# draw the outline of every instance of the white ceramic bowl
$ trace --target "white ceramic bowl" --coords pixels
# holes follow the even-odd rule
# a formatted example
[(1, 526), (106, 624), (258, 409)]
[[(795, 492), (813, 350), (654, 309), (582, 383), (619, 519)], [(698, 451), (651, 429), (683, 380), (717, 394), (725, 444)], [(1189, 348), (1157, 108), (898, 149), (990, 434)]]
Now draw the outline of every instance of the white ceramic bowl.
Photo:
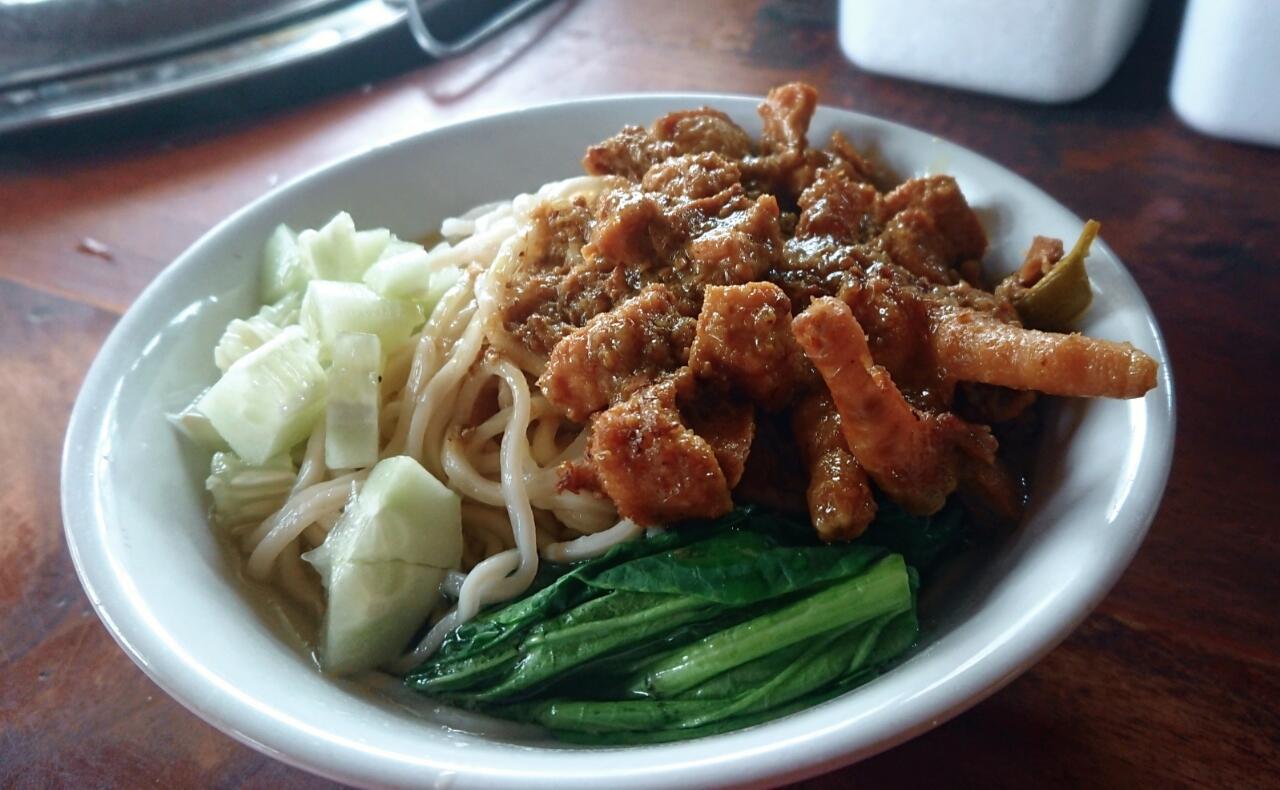
[[(446, 127), (353, 155), (282, 186), (221, 222), (155, 279), (112, 332), (88, 374), (70, 422), (62, 472), (63, 513), (70, 551), (93, 607), (121, 646), (158, 685), (212, 725), (273, 757), (326, 776), (361, 785), (433, 785), (535, 788), (709, 786), (794, 780), (867, 757), (926, 731), (999, 689), (1062, 640), (1104, 596), (1134, 554), (1155, 512), (1169, 470), (1174, 428), (1172, 380), (1160, 331), (1134, 281), (1106, 245), (1096, 245), (1089, 264), (1097, 296), (1084, 328), (1091, 335), (1131, 341), (1161, 361), (1158, 388), (1141, 400), (1066, 402), (1048, 420), (1032, 503), (1023, 526), (970, 576), (929, 607), (922, 645), (895, 670), (837, 699), (766, 725), (689, 742), (627, 749), (587, 749), (503, 741), (450, 729), (450, 713), (423, 702), (413, 711), (359, 687), (319, 675), (300, 650), (270, 627), (211, 534), (202, 484), (208, 460), (178, 439), (163, 418), (215, 379), (211, 348), (228, 319), (253, 312), (259, 247), (277, 222), (312, 227), (347, 209), (361, 226), (388, 226), (404, 238), (423, 235), (452, 213), (579, 172), (583, 148), (630, 123), (645, 124), (666, 111), (712, 103), (758, 134), (754, 98), (694, 95), (648, 95), (597, 99), (532, 108)], [(988, 227), (994, 266), (1010, 271), (1035, 233), (1074, 239), (1082, 221), (1035, 187), (985, 158), (922, 132), (854, 113), (822, 108), (814, 119), (810, 139), (821, 142), (837, 127), (903, 177), (927, 171), (953, 173)]]

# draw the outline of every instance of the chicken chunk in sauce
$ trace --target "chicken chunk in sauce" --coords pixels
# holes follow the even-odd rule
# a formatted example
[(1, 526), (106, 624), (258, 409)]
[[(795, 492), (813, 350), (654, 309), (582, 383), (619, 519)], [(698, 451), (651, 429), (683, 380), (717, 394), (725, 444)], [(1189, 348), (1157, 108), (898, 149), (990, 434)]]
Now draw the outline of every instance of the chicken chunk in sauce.
[(594, 415), (586, 456), (600, 490), (613, 501), (621, 515), (643, 525), (657, 525), (673, 520), (724, 515), (732, 506), (729, 481), (712, 444), (686, 425), (677, 401), (680, 389), (688, 384), (689, 376), (670, 376), (635, 392), (628, 399)]
[[(1015, 422), (1035, 402), (1035, 392), (1074, 396), (1138, 397), (1155, 385), (1156, 363), (1129, 344), (1024, 328), (1005, 291), (990, 292), (980, 280), (987, 235), (956, 180), (943, 174), (911, 179), (893, 187), (839, 132), (823, 148), (810, 145), (807, 136), (818, 98), (811, 87), (797, 83), (774, 88), (760, 107), (763, 133), (756, 142), (724, 113), (708, 108), (669, 113), (646, 128), (632, 126), (588, 149), (583, 164), (589, 174), (610, 178), (597, 194), (538, 207), (530, 244), (501, 293), (495, 320), (508, 344), (517, 347), (551, 404), (590, 432), (585, 461), (566, 466), (562, 486), (603, 491), (623, 515), (646, 525), (724, 513), (743, 488), (780, 466), (800, 466), (808, 480), (805, 496), (811, 520), (823, 540), (848, 540), (860, 534), (875, 515), (878, 495), (917, 513), (935, 513), (956, 490), (975, 509), (1016, 520), (1022, 494), (988, 424)], [(1043, 272), (1063, 251), (1059, 241), (1037, 238), (1023, 273)], [(798, 465), (763, 457), (784, 447), (800, 456)]]
[(744, 396), (763, 408), (778, 411), (789, 403), (804, 374), (803, 357), (791, 333), (790, 301), (777, 286), (765, 281), (733, 286), (713, 286), (706, 289), (703, 306), (698, 318), (696, 334), (689, 356), (689, 363), (696, 376), (717, 386), (722, 392)]

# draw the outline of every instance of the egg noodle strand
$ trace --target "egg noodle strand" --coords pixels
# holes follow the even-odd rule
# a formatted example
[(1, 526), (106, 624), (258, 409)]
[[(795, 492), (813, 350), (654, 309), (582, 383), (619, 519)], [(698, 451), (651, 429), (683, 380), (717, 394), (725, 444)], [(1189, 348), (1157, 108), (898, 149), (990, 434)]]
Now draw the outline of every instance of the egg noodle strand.
[[(531, 383), (546, 362), (512, 350), (511, 339), (498, 329), (499, 296), (538, 233), (530, 215), (539, 202), (594, 198), (610, 181), (586, 176), (548, 184), (537, 193), (478, 208), (442, 223), (446, 240), (428, 253), (433, 271), (456, 265), (464, 270), (457, 283), (444, 294), (420, 332), (388, 356), (381, 385), (380, 458), (409, 455), (462, 497), (463, 573), (451, 576), (447, 591), (457, 604), (438, 616), (425, 637), (390, 668), (400, 673), (410, 670), (438, 648), (450, 631), (474, 617), (486, 605), (511, 600), (529, 589), (541, 559), (564, 563), (596, 556), (642, 532), (642, 528), (619, 516), (606, 498), (559, 490), (557, 466), (584, 456), (586, 430), (565, 420)], [(368, 470), (338, 474), (325, 466), (323, 419), (309, 438), (293, 488), (282, 508), (241, 536), (249, 577), (270, 583), (314, 615), (323, 612), (323, 596), (317, 576), (300, 557), (323, 541), (367, 476)]]

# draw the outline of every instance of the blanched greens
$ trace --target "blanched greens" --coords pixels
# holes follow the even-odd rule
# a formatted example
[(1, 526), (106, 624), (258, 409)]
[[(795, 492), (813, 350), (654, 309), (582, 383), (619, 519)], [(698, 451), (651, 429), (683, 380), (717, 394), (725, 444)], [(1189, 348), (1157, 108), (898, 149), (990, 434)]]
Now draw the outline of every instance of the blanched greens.
[(918, 632), (915, 608), (916, 565), (929, 566), (961, 537), (954, 508), (929, 519), (914, 518), (890, 507), (874, 537), (843, 545), (818, 545), (804, 525), (746, 507), (712, 523), (684, 524), (654, 536), (618, 546), (599, 559), (546, 569), (535, 592), (459, 627), (436, 654), (405, 678), (410, 689), (501, 717), (543, 725), (561, 739), (583, 743), (622, 744), (670, 741), (726, 731), (774, 718), (834, 696), (879, 674), (913, 644)]

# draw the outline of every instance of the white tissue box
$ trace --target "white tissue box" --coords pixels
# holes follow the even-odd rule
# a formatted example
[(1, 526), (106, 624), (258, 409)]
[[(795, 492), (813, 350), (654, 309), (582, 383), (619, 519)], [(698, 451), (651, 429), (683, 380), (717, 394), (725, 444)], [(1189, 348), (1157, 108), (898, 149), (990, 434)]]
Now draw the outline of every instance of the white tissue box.
[(1067, 102), (1081, 98), (1098, 89), (1115, 70), (1134, 38), (1147, 9), (1148, 0), (840, 0), (839, 37), (844, 52), (857, 65), (869, 71), (1038, 102)]
[(1174, 68), (1170, 94), (1171, 102), (1182, 120), (1197, 130), (1210, 135), (1280, 147), (1280, 4), (1272, 0), (1192, 0), (1188, 5)]

